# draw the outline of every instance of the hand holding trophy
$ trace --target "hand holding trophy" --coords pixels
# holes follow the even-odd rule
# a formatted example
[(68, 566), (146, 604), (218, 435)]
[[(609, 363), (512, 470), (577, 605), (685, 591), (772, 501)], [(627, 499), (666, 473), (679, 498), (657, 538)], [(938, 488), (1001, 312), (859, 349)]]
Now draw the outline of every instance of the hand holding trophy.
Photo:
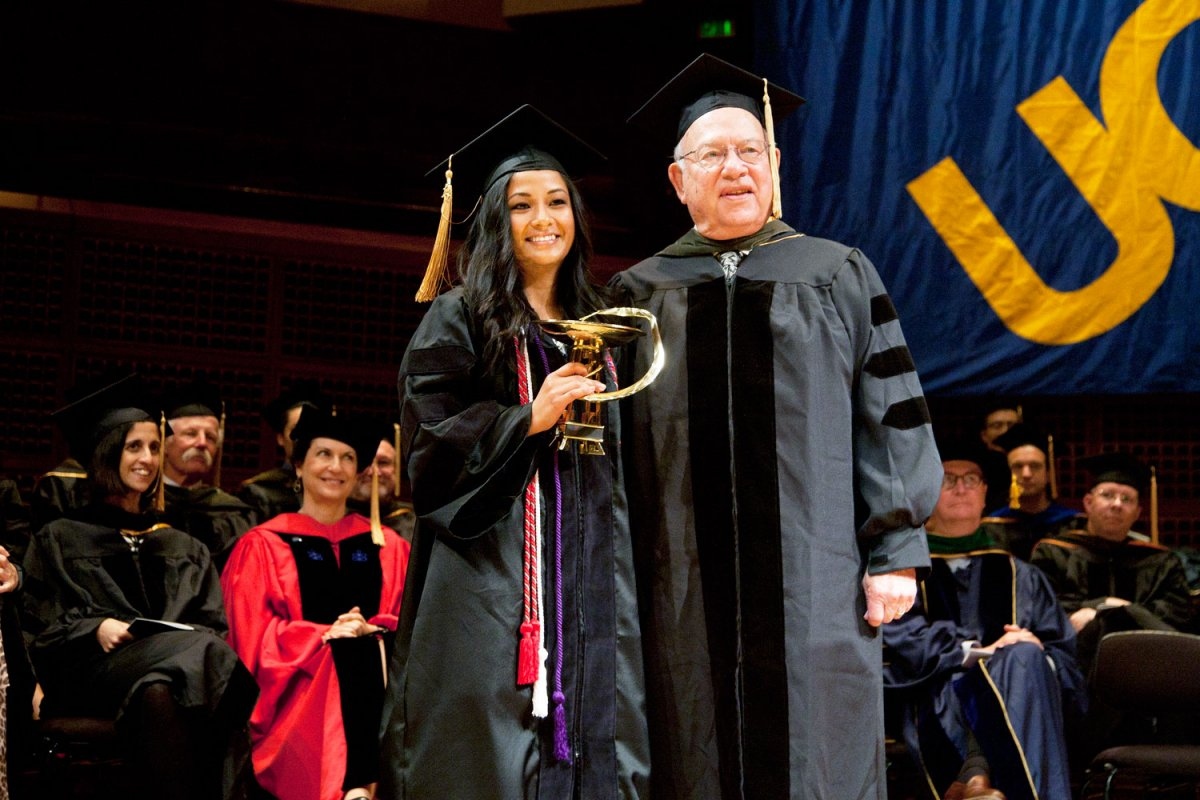
[(625, 388), (588, 395), (568, 409), (558, 424), (557, 437), (560, 449), (565, 449), (570, 441), (578, 441), (581, 454), (603, 455), (603, 425), (601, 411), (602, 403), (627, 397), (649, 386), (661, 371), (665, 356), (656, 318), (650, 313), (641, 309), (628, 307), (615, 307), (596, 311), (579, 320), (544, 320), (540, 322), (542, 329), (552, 335), (569, 336), (573, 342), (570, 360), (584, 365), (590, 376), (600, 372), (604, 366), (601, 354), (604, 349), (629, 343), (645, 334), (640, 328), (594, 321), (596, 317), (632, 317), (649, 321), (654, 352), (650, 367), (642, 377)]

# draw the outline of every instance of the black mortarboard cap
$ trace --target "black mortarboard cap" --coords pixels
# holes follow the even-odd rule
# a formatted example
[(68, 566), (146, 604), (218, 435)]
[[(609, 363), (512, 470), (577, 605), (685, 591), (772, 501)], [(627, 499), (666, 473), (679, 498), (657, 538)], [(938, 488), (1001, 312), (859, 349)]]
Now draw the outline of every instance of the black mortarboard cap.
[(313, 380), (301, 380), (294, 383), (263, 408), (262, 416), (276, 433), (281, 433), (286, 424), (287, 411), (300, 406), (327, 409), (332, 409), (331, 399), (323, 393), (318, 382)]
[(1029, 445), (1036, 447), (1045, 454), (1049, 454), (1049, 435), (1029, 424), (1021, 422), (1013, 425), (1003, 434), (992, 442), (1007, 453), (1019, 447)]
[(169, 392), (164, 402), (164, 410), (168, 420), (189, 416), (210, 416), (221, 418), (224, 410), (223, 404), (219, 390), (212, 384), (202, 379), (198, 379), (179, 386)]
[(52, 417), (66, 438), (71, 454), (85, 464), (89, 461), (96, 447), (109, 432), (126, 423), (144, 421), (160, 422), (158, 406), (139, 375), (131, 374), (82, 396), (68, 405), (53, 412)]
[(1080, 459), (1079, 465), (1088, 471), (1091, 476), (1089, 486), (1093, 487), (1102, 482), (1112, 482), (1130, 486), (1143, 493), (1149, 485), (1151, 473), (1149, 467), (1133, 456), (1122, 452), (1103, 453)]
[(425, 277), (416, 298), (420, 302), (431, 301), (444, 281), (455, 186), (460, 195), (473, 199), (482, 195), (497, 181), (516, 172), (535, 170), (555, 170), (566, 176), (577, 176), (594, 168), (604, 161), (604, 156), (577, 136), (531, 105), (525, 103), (456, 151), (426, 174), (444, 173), (446, 179), (441, 210), (441, 219)]
[(343, 413), (333, 416), (328, 409), (305, 407), (302, 411), (299, 419), (291, 434), (292, 440), (297, 443), (297, 451), (301, 450), (315, 438), (328, 438), (348, 445), (355, 451), (358, 473), (367, 469), (373, 462), (381, 440), (389, 433), (376, 420), (360, 415)]
[(518, 171), (552, 169), (567, 175), (579, 175), (594, 168), (604, 161), (604, 155), (530, 104), (519, 107), (487, 129), (428, 172), (427, 176), (443, 173), (448, 167), (453, 170), (455, 186), (461, 195), (473, 198), (481, 195), (500, 178)]
[(941, 462), (954, 461), (967, 461), (977, 464), (982, 471), (986, 471), (989, 456), (987, 450), (979, 440), (960, 436), (945, 436), (935, 433), (935, 438)]
[[(724, 107), (743, 108), (765, 124), (763, 102), (764, 78), (709, 54), (702, 54), (669, 81), (652, 97), (628, 118), (628, 122), (656, 136), (666, 137), (670, 132), (675, 131), (674, 142), (678, 142), (695, 120), (712, 110)], [(781, 120), (805, 103), (803, 97), (770, 82), (767, 88), (774, 120)]]

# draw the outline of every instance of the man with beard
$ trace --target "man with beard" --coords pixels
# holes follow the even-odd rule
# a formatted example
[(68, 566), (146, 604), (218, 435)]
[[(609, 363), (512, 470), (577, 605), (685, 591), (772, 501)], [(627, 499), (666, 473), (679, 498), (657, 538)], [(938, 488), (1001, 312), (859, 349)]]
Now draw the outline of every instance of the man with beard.
[(252, 509), (245, 503), (214, 485), (223, 437), (224, 406), (215, 387), (203, 382), (196, 382), (179, 388), (166, 406), (165, 412), (172, 432), (166, 439), (164, 449), (165, 517), (171, 525), (192, 535), (208, 547), (218, 568), (222, 567), (237, 537), (246, 532), (252, 525)]

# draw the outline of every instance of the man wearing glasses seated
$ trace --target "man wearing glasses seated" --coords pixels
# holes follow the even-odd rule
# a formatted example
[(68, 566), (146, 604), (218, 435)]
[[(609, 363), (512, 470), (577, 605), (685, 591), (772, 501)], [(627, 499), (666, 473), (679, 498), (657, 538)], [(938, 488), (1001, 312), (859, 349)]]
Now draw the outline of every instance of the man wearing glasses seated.
[(885, 651), (884, 677), (889, 706), (902, 713), (904, 738), (930, 783), (944, 800), (1070, 797), (1068, 760), (1064, 732), (1064, 713), (1073, 716), (1081, 709), (1083, 679), (1074, 660), (1074, 633), (1043, 574), (995, 543), (993, 526), (982, 517), (987, 487), (983, 471), (985, 451), (978, 443), (940, 442), (944, 473), (940, 498), (926, 527), (932, 564), (929, 574), (920, 584), (915, 606), (896, 623), (883, 628)]

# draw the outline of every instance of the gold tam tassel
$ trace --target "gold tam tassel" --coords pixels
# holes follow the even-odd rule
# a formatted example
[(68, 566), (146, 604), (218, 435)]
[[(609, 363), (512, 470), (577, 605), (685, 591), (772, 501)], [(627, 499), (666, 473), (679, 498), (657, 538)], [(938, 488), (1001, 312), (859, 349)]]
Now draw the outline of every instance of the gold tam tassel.
[(379, 547), (385, 546), (386, 540), (382, 529), (379, 499), (379, 478), (377, 469), (372, 464), (370, 510), (370, 525), (372, 542)]
[(1048, 470), (1049, 486), (1049, 496), (1051, 500), (1057, 499), (1058, 494), (1057, 487), (1055, 463), (1054, 437), (1050, 434), (1047, 438), (1048, 443), (1047, 456), (1048, 462), (1047, 466)]
[(393, 423), (394, 431), (394, 445), (395, 455), (393, 482), (394, 496), (399, 501), (401, 489), (401, 431), (399, 423)]
[(1151, 542), (1155, 544), (1159, 544), (1158, 505), (1158, 498), (1156, 468), (1151, 465), (1150, 472), (1150, 532)]
[(166, 424), (165, 413), (160, 413), (160, 423), (159, 427), (160, 439), (160, 444), (158, 464), (158, 482), (155, 499), (155, 509), (160, 512), (165, 511), (165, 477), (164, 473), (165, 465), (165, 452)]
[(222, 464), (226, 425), (226, 407), (224, 401), (222, 401), (221, 415), (219, 420), (218, 435), (218, 444), (215, 457), (215, 464), (213, 473), (212, 484), (215, 488), (220, 488), (221, 484)]
[(452, 156), (445, 173), (446, 181), (443, 190), (439, 223), (433, 247), (424, 277), (415, 297), (416, 302), (430, 302), (436, 297), (446, 280), (453, 199), (452, 176)]
[(1021, 489), (1016, 475), (1014, 472), (1010, 486), (1010, 494), (1009, 498), (1010, 502), (1010, 508), (1014, 509), (1018, 509), (1020, 505)]
[(776, 145), (773, 121), (773, 116), (768, 89), (769, 83), (765, 77), (763, 81), (764, 87), (763, 101), (764, 109), (764, 125), (767, 137), (768, 160), (771, 172), (773, 191), (772, 209), (771, 218), (780, 219), (782, 215), (781, 202), (781, 191), (779, 165), (776, 153)]

